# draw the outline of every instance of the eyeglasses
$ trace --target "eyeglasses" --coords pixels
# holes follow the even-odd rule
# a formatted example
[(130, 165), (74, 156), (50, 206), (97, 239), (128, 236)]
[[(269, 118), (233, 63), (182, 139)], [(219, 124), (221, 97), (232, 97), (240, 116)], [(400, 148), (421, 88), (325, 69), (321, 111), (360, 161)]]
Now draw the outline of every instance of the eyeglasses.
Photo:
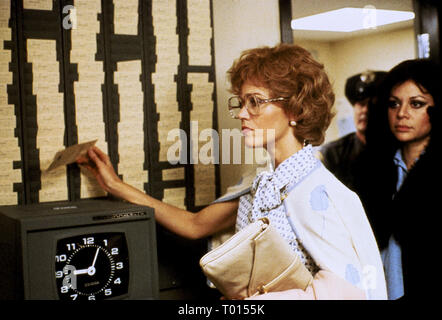
[(242, 108), (245, 106), (248, 113), (252, 116), (256, 116), (260, 114), (260, 109), (261, 105), (267, 103), (271, 102), (284, 101), (288, 100), (288, 98), (280, 97), (277, 98), (263, 99), (258, 98), (256, 95), (251, 94), (245, 96), (244, 99), (239, 96), (232, 96), (228, 101), (228, 106), (230, 115), (235, 119), (239, 119), (239, 114)]

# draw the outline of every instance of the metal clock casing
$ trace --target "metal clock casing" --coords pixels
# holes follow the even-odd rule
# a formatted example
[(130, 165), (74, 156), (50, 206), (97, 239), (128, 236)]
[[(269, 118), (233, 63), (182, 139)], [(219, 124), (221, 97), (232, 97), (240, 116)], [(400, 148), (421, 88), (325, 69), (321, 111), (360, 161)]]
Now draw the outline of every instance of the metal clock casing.
[(85, 234), (73, 237), (64, 238), (57, 241), (57, 245), (55, 257), (55, 278), (58, 295), (61, 300), (96, 300), (107, 299), (115, 297), (120, 297), (128, 293), (129, 275), (129, 261), (127, 245), (124, 233), (110, 232), (100, 233)]
[[(40, 300), (81, 299), (130, 299), (142, 300), (159, 299), (159, 286), (155, 220), (152, 208), (109, 199), (84, 199), (77, 201), (65, 201), (24, 205), (0, 206), (0, 300)], [(61, 292), (63, 278), (69, 275), (68, 268), (65, 275), (61, 274), (69, 259), (72, 267), (79, 271), (77, 293), (70, 286), (67, 294)], [(88, 271), (92, 274), (87, 276), (82, 284), (80, 277), (84, 277)], [(97, 248), (99, 251), (94, 264)], [(94, 237), (93, 244), (89, 238)]]

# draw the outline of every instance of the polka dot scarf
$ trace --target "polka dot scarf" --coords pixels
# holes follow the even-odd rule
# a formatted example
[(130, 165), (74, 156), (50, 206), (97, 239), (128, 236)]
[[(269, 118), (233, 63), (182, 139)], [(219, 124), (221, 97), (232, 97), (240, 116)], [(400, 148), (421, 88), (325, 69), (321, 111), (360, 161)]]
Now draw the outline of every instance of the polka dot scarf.
[(286, 209), (283, 202), (289, 191), (292, 187), (303, 180), (318, 164), (318, 160), (314, 157), (312, 146), (308, 145), (285, 160), (274, 170), (261, 172), (254, 179), (250, 192), (240, 198), (236, 228), (240, 230), (261, 217), (267, 217), (285, 240), (286, 239), (293, 249), (299, 256), (304, 264), (312, 274), (316, 273), (318, 269), (316, 265), (308, 253), (297, 239), (294, 231), (288, 219)]

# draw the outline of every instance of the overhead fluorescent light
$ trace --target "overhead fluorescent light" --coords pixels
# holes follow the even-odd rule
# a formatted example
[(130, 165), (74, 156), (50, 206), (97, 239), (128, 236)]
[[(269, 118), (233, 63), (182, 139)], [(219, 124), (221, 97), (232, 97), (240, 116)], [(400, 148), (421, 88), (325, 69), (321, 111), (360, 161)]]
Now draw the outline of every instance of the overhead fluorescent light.
[(407, 11), (401, 11), (377, 9), (371, 5), (364, 8), (343, 8), (309, 16), (291, 20), (291, 26), (293, 30), (309, 30), (322, 31), (345, 32), (351, 32), (366, 29), (374, 29), (380, 26), (414, 19), (414, 13)]

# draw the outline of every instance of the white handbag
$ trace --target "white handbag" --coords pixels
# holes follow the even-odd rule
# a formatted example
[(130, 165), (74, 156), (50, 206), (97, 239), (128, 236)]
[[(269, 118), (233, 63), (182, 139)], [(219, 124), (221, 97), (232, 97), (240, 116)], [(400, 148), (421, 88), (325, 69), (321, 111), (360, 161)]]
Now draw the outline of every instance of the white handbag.
[(200, 265), (205, 275), (227, 299), (240, 299), (272, 291), (282, 291), (290, 289), (300, 289), (304, 290), (313, 282), (313, 277), (303, 264), (298, 256), (289, 245), (270, 224), (268, 218), (261, 218), (240, 231), (218, 247), (204, 255), (200, 261)]

